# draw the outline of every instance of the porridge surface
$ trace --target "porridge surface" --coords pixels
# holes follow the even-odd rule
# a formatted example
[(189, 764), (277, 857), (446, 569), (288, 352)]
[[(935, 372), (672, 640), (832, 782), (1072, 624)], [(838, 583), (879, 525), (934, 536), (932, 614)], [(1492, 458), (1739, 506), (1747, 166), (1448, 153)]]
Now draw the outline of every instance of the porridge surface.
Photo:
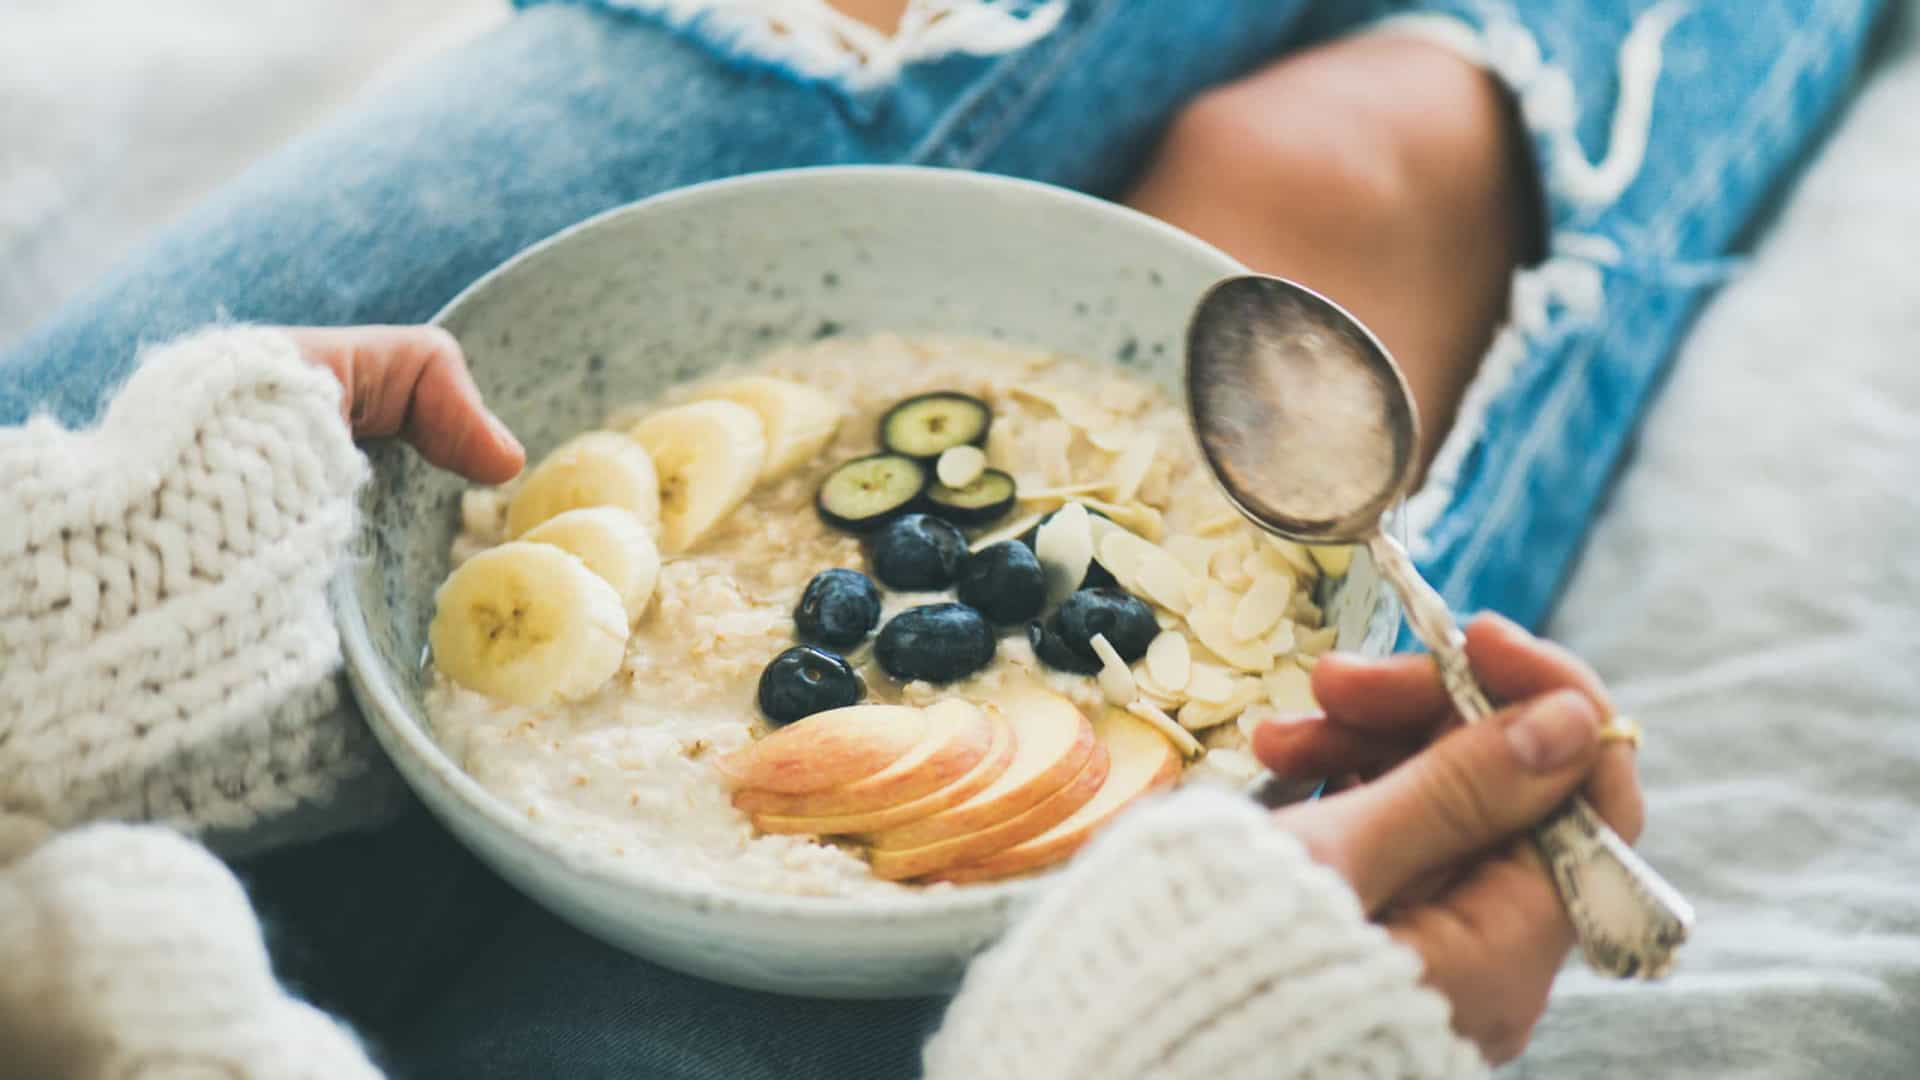
[[(764, 484), (693, 552), (664, 561), (651, 606), (634, 628), (620, 672), (584, 702), (537, 708), (513, 706), (461, 688), (436, 671), (426, 700), (434, 735), (456, 761), (495, 796), (570, 842), (692, 879), (761, 891), (821, 895), (880, 895), (920, 889), (876, 880), (855, 850), (803, 836), (758, 835), (712, 765), (712, 758), (747, 746), (768, 729), (754, 703), (761, 668), (796, 640), (792, 611), (812, 575), (834, 566), (866, 570), (860, 539), (824, 525), (813, 506), (816, 489), (834, 465), (876, 451), (879, 417), (902, 398), (933, 390), (955, 390), (981, 398), (994, 410), (986, 449), (989, 463), (1014, 475), (1023, 499), (1004, 520), (975, 531), (976, 538), (1014, 534), (1068, 494), (1106, 478), (1129, 449), (1143, 461), (1142, 439), (1154, 442), (1134, 502), (1161, 516), (1165, 540), (1205, 532), (1227, 556), (1229, 578), (1257, 547), (1252, 528), (1236, 520), (1197, 458), (1182, 409), (1162, 391), (1132, 373), (995, 342), (878, 336), (783, 348), (715, 379), (750, 372), (780, 376), (825, 390), (849, 410), (825, 454), (791, 474)], [(869, 702), (927, 703), (949, 695), (989, 702), (1021, 682), (1041, 682), (1086, 707), (1103, 702), (1096, 679), (1042, 668), (1019, 627), (1001, 631), (995, 661), (976, 676), (945, 687), (894, 681), (871, 660), (872, 638), (847, 654), (867, 684)], [(502, 541), (508, 489), (467, 492), (454, 562)], [(1188, 772), (1238, 781), (1249, 759), (1236, 723), (1204, 731), (1200, 740), (1215, 751)], [(696, 397), (697, 382), (616, 413), (606, 425), (620, 430), (646, 412)], [(888, 593), (882, 621), (905, 608), (951, 595)]]

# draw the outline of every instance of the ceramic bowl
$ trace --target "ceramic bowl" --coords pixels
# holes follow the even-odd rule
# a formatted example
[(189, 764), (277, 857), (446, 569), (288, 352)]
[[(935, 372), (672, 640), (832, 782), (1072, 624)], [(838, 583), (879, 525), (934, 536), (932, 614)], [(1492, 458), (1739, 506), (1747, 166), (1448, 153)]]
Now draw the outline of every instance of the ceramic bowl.
[[(1175, 229), (1106, 202), (1032, 183), (953, 171), (857, 166), (761, 174), (688, 188), (603, 214), (532, 247), (466, 289), (436, 319), (462, 342), (484, 396), (524, 441), (531, 459), (603, 419), (609, 410), (785, 342), (881, 330), (981, 334), (1111, 362), (1178, 392), (1183, 337), (1190, 310), (1206, 287), (1241, 268), (1226, 255)], [(413, 790), (459, 839), (508, 880), (567, 920), (617, 946), (676, 969), (746, 987), (817, 996), (872, 997), (918, 995), (951, 989), (970, 956), (993, 939), (1048, 878), (875, 900), (773, 896), (695, 884), (567, 847), (490, 796), (432, 741), (423, 710), (425, 634), (457, 524), (461, 483), (395, 446), (375, 447), (357, 549), (333, 591), (349, 671), (365, 718)], [(1363, 558), (1328, 600), (1344, 647), (1384, 653), (1392, 642), (1399, 615)]]

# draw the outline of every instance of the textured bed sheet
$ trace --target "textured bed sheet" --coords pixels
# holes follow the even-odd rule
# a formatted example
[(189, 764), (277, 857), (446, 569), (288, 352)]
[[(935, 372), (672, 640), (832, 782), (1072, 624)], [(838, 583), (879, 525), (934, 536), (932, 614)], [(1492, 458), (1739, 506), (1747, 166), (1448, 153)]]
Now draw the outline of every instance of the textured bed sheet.
[[(1747, 272), (1714, 303), (1685, 352), (1551, 630), (1593, 660), (1651, 734), (1642, 756), (1653, 818), (1644, 850), (1698, 902), (1701, 928), (1676, 977), (1661, 986), (1616, 986), (1570, 971), (1528, 1056), (1505, 1072), (1514, 1077), (1887, 1078), (1920, 1076), (1920, 506), (1920, 138), (1920, 0), (1907, 0), (1894, 40), (1846, 121), (1804, 178)], [(141, 233), (391, 65), (500, 17), (504, 0), (451, 0), (394, 6), (374, 0), (179, 0), (20, 0), (0, 8), (0, 342), (114, 259)]]

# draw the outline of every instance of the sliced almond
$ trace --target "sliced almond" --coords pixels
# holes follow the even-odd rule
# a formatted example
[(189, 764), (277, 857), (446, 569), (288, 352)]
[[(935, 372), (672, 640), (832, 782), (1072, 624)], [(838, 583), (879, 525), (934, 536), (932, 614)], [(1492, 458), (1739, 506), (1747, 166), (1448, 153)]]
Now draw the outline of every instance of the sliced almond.
[(1136, 568), (1140, 588), (1150, 600), (1162, 607), (1184, 615), (1191, 607), (1187, 594), (1187, 584), (1191, 576), (1179, 562), (1159, 548), (1151, 545), (1141, 552)]
[(1244, 571), (1244, 554), (1238, 550), (1236, 545), (1228, 544), (1218, 549), (1210, 560), (1209, 573), (1213, 579), (1236, 591), (1242, 591), (1250, 587), (1253, 578)]
[[(1105, 485), (1104, 481), (1052, 486), (1035, 475), (1016, 477), (1017, 498), (1023, 502), (1066, 502), (1102, 490)], [(1030, 480), (1030, 484), (1022, 485), (1021, 479)]]
[(1157, 682), (1145, 661), (1135, 664), (1132, 672), (1136, 689), (1140, 697), (1153, 703), (1164, 709), (1176, 709), (1186, 700), (1180, 693), (1173, 691)]
[(1134, 437), (1132, 431), (1121, 427), (1113, 427), (1090, 430), (1086, 433), (1089, 442), (1098, 449), (1108, 453), (1119, 454), (1127, 448)]
[(1263, 636), (1283, 618), (1293, 591), (1292, 577), (1274, 573), (1262, 567), (1262, 576), (1255, 577), (1249, 589), (1236, 605), (1231, 625), (1231, 633), (1238, 641), (1249, 641)]
[(1045, 513), (1035, 513), (1022, 517), (1011, 524), (982, 535), (975, 539), (969, 546), (970, 551), (977, 552), (995, 543), (1016, 538), (1022, 535), (1029, 529), (1036, 527), (1045, 518)]
[(1220, 748), (1208, 750), (1195, 767), (1196, 772), (1201, 778), (1214, 779), (1227, 786), (1238, 788), (1251, 784), (1261, 775), (1262, 768), (1258, 760), (1244, 750)]
[(1157, 510), (1137, 502), (1118, 504), (1091, 497), (1082, 497), (1077, 499), (1091, 509), (1097, 509), (1116, 524), (1151, 542), (1157, 543), (1165, 534), (1164, 518)]
[(1199, 757), (1206, 749), (1197, 739), (1163, 710), (1146, 701), (1137, 700), (1125, 707), (1126, 711), (1153, 726), (1171, 741), (1187, 759)]
[(1071, 390), (1044, 384), (1024, 385), (1015, 384), (1008, 388), (1013, 395), (1045, 406), (1053, 410), (1063, 421), (1083, 431), (1101, 430), (1110, 426), (1111, 418), (1092, 401)]
[(1202, 661), (1192, 661), (1190, 665), (1188, 682), (1185, 688), (1186, 695), (1189, 699), (1206, 704), (1223, 704), (1231, 698), (1234, 686), (1233, 676), (1228, 669)]
[(1074, 429), (1061, 419), (1046, 419), (1035, 424), (1028, 438), (1028, 453), (1046, 483), (1050, 485), (1064, 485), (1071, 482), (1072, 470), (1069, 453), (1074, 436)]
[(1139, 487), (1136, 497), (1139, 501), (1164, 510), (1171, 500), (1173, 469), (1168, 459), (1163, 456), (1156, 458), (1148, 470)]
[(1264, 675), (1262, 680), (1268, 701), (1282, 713), (1306, 713), (1319, 712), (1320, 708), (1312, 693), (1310, 675), (1295, 664), (1279, 665)]
[(1186, 635), (1174, 630), (1165, 630), (1150, 643), (1144, 657), (1146, 666), (1159, 686), (1170, 692), (1183, 692), (1188, 684), (1191, 671), (1191, 652)]
[(1313, 671), (1319, 660), (1319, 656), (1295, 651), (1289, 658), (1293, 663), (1309, 673)]
[(1046, 606), (1050, 608), (1058, 604), (1078, 588), (1093, 558), (1092, 536), (1085, 507), (1078, 503), (1069, 502), (1038, 528), (1035, 543), (1035, 552), (1043, 570), (1046, 589)]
[(1243, 526), (1247, 523), (1245, 517), (1236, 512), (1215, 515), (1198, 522), (1194, 530), (1195, 534), (1204, 537), (1217, 536), (1228, 532), (1238, 526)]
[(1265, 636), (1266, 643), (1276, 656), (1282, 656), (1293, 653), (1297, 647), (1295, 624), (1290, 619), (1281, 618)]
[(1217, 542), (1203, 537), (1183, 533), (1167, 538), (1162, 547), (1188, 570), (1190, 574), (1207, 576), (1210, 557), (1217, 546)]
[(1276, 555), (1301, 576), (1309, 580), (1319, 576), (1319, 566), (1310, 556), (1305, 546), (1290, 540), (1270, 534), (1262, 533), (1263, 547)]
[(1095, 634), (1089, 644), (1102, 663), (1102, 669), (1098, 674), (1097, 681), (1104, 695), (1111, 704), (1123, 707), (1138, 698), (1136, 686), (1130, 669), (1103, 633)]
[(1263, 640), (1239, 641), (1232, 636), (1232, 613), (1210, 605), (1190, 611), (1188, 618), (1189, 626), (1202, 644), (1233, 667), (1256, 674), (1269, 670), (1273, 665), (1273, 654)]
[(1110, 527), (1098, 537), (1097, 559), (1115, 578), (1122, 587), (1134, 592), (1138, 589), (1139, 565), (1138, 554), (1141, 548), (1149, 545), (1124, 529)]
[(964, 488), (980, 476), (986, 467), (986, 455), (980, 448), (969, 445), (962, 445), (949, 448), (941, 454), (937, 461), (935, 471), (940, 483), (951, 488)]
[(1334, 648), (1338, 637), (1338, 627), (1321, 627), (1296, 632), (1296, 647), (1299, 652), (1314, 656), (1320, 655)]
[(1135, 499), (1140, 485), (1154, 461), (1159, 449), (1159, 435), (1149, 431), (1134, 435), (1116, 459), (1107, 477), (1108, 487), (1107, 497), (1116, 503), (1125, 504)]
[(1259, 701), (1265, 692), (1261, 680), (1250, 677), (1240, 677), (1233, 681), (1232, 689), (1226, 701), (1216, 704), (1192, 701), (1181, 708), (1178, 718), (1180, 724), (1190, 730), (1205, 730), (1237, 718), (1251, 705)]

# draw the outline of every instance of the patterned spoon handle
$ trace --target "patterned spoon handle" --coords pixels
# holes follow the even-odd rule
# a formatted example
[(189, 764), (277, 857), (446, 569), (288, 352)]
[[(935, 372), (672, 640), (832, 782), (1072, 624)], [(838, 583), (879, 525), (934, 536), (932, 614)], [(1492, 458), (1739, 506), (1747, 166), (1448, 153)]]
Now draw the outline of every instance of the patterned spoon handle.
[[(1562, 900), (1577, 931), (1587, 963), (1597, 971), (1620, 978), (1658, 978), (1670, 971), (1676, 950), (1687, 937), (1694, 917), (1691, 905), (1602, 820), (1584, 799), (1576, 794), (1536, 828), (1532, 838), (1552, 874)], [(1376, 532), (1367, 543), (1375, 564), (1401, 597), (1412, 629), (1432, 653), (1451, 699), (1466, 722), (1477, 722), (1494, 711), (1473, 674), (1465, 653), (1465, 638), (1439, 594), (1423, 579), (1398, 541)]]

